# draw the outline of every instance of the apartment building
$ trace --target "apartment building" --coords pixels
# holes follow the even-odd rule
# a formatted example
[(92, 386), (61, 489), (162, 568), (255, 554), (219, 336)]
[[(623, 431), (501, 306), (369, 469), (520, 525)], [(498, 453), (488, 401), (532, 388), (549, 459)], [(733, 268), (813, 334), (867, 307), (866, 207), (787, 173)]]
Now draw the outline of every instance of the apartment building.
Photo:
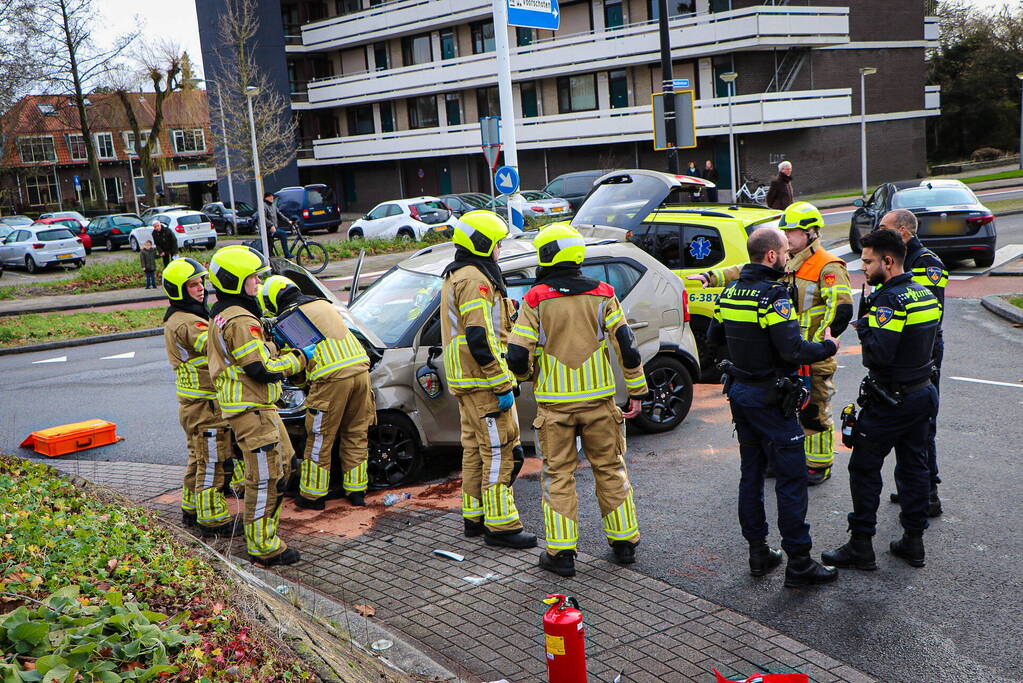
[[(925, 15), (925, 1), (826, 0), (756, 3), (751, 0), (668, 0), (674, 78), (687, 79), (695, 93), (698, 148), (679, 151), (680, 162), (713, 160), (728, 186), (729, 97), (721, 73), (737, 72), (731, 111), (739, 172), (767, 182), (779, 161), (789, 159), (795, 164), (794, 185), (801, 194), (859, 185), (860, 67), (877, 68), (865, 81), (870, 180), (913, 178), (926, 172), (925, 118), (939, 113), (939, 92), (925, 83), (927, 49), (937, 46), (937, 19)], [(490, 0), (281, 0), (279, 18), (262, 2), (264, 21), (279, 28), (272, 60), (301, 123), (297, 172), (300, 181), (331, 183), (347, 206), (362, 209), (393, 196), (487, 190), (489, 173), (480, 150), (479, 117), (499, 114)], [(561, 173), (582, 169), (628, 167), (666, 169), (666, 153), (652, 150), (651, 95), (660, 85), (657, 0), (569, 0), (561, 2), (561, 29), (555, 32), (510, 27), (509, 35), (522, 187), (538, 188)], [(200, 25), (216, 16), (218, 1), (201, 0)]]

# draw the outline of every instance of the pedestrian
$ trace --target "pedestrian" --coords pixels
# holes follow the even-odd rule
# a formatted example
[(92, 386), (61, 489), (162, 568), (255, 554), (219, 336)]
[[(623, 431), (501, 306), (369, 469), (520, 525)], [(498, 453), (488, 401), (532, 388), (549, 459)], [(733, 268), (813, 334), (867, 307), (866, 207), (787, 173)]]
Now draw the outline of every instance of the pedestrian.
[(713, 188), (707, 188), (707, 201), (711, 203), (718, 203), (718, 192), (717, 185), (719, 181), (719, 174), (712, 161), (708, 158), (705, 162), (705, 166), (702, 172), (702, 177), (715, 185)]
[[(881, 229), (892, 230), (898, 234), (906, 246), (907, 251), (903, 270), (912, 275), (912, 281), (928, 289), (935, 296), (943, 311), (945, 303), (945, 289), (948, 279), (948, 272), (940, 258), (932, 251), (925, 248), (917, 236), (918, 222), (916, 217), (911, 211), (904, 209), (897, 209), (884, 215), (879, 225)], [(943, 512), (937, 486), (941, 483), (937, 461), (936, 438), (936, 414), (929, 423), (928, 446), (928, 465), (931, 481), (927, 517), (939, 517)], [(940, 320), (932, 356), (935, 369), (931, 380), (940, 394), (940, 372), (943, 358), (944, 344)], [(898, 502), (897, 494), (893, 495), (894, 502)]]
[[(535, 284), (525, 295), (508, 347), (508, 366), (521, 382), (534, 377), (534, 395), (539, 409), (534, 425), (538, 453), (543, 459), (542, 482), (542, 504), (548, 549), (540, 555), (539, 566), (562, 576), (574, 576), (579, 516), (575, 474), (578, 464), (576, 437), (581, 437), (583, 451), (592, 468), (605, 536), (619, 564), (633, 564), (640, 538), (636, 510), (624, 458), (626, 449), (625, 419), (637, 416), (648, 390), (637, 342), (611, 285), (582, 275), (580, 265), (585, 257), (584, 239), (576, 230), (563, 222), (545, 227), (533, 241), (539, 257)], [(616, 386), (608, 349), (612, 348), (629, 393), (628, 412), (623, 412), (615, 403)]]
[[(225, 466), (233, 455), (230, 429), (222, 417), (208, 365), (207, 354), (209, 319), (205, 286), (206, 268), (192, 258), (174, 259), (163, 271), (163, 286), (167, 294), (169, 304), (164, 317), (164, 337), (168, 360), (175, 373), (175, 384), (179, 410), (179, 420), (188, 442), (188, 457), (182, 491), (183, 522), (190, 526), (198, 525), (204, 535), (235, 536), (237, 528), (232, 519), (221, 489), (225, 479)], [(143, 253), (149, 250), (155, 263), (155, 250), (147, 240)]]
[(168, 266), (170, 262), (178, 253), (178, 246), (176, 237), (160, 220), (154, 219), (152, 223), (152, 241), (163, 261), (164, 269)]
[(156, 289), (156, 276), (155, 278), (157, 252), (151, 240), (146, 240), (140, 250), (140, 262), (145, 275), (145, 289)]
[(280, 240), (283, 256), (288, 259), (293, 258), (288, 242), (292, 222), (274, 203), (274, 193), (267, 192), (264, 196), (264, 210), (268, 233), (268, 243), (272, 253), (274, 245), (274, 240)]
[(781, 563), (781, 553), (767, 544), (768, 529), (763, 500), (765, 468), (772, 465), (776, 476), (775, 488), (782, 547), (788, 556), (785, 580), (786, 587), (798, 587), (829, 582), (837, 578), (836, 570), (817, 563), (810, 556), (812, 542), (807, 521), (807, 472), (804, 464), (803, 433), (796, 415), (806, 394), (797, 374), (798, 366), (818, 362), (837, 354), (839, 343), (825, 327), (822, 342), (803, 339), (787, 286), (778, 281), (783, 275), (788, 255), (786, 236), (777, 228), (761, 228), (752, 233), (746, 245), (752, 262), (743, 266), (739, 279), (726, 287), (719, 298), (708, 334), (709, 341), (718, 346), (726, 345), (731, 360), (721, 364), (726, 374), (725, 386), (739, 443), (741, 469), (738, 504), (740, 526), (749, 546), (749, 565), (752, 576), (763, 576)]
[(483, 209), (465, 213), (455, 225), (453, 241), (456, 246), (453, 261), (444, 268), (441, 298), (441, 327), (446, 377), (451, 391), (457, 398), (461, 423), (462, 463), (462, 508), (465, 537), (483, 536), (487, 545), (529, 549), (536, 546), (536, 537), (524, 531), (514, 499), (512, 486), (524, 457), (519, 438), (519, 424), (513, 393), (515, 382), (506, 364), (504, 342), (511, 329), (512, 304), (498, 263), (501, 240), (509, 234), (507, 224), (495, 213)]
[(308, 385), (305, 402), (307, 439), (300, 467), (299, 494), (294, 500), (298, 507), (323, 511), (330, 484), (331, 456), (335, 436), (340, 438), (340, 455), (343, 473), (342, 488), (350, 504), (364, 507), (367, 485), (368, 429), (375, 421), (375, 405), (369, 373), (370, 365), (368, 355), (333, 304), (324, 298), (304, 295), (296, 284), (286, 276), (272, 275), (263, 282), (257, 298), (264, 315), (279, 318), (287, 316), (293, 311), (300, 311), (324, 338), (316, 344), (314, 353), (304, 370)]
[(765, 204), (770, 208), (781, 210), (785, 210), (790, 205), (794, 203), (794, 191), (791, 184), (792, 164), (786, 160), (778, 164), (778, 175), (771, 183), (767, 194)]
[[(850, 280), (847, 266), (844, 261), (823, 248), (820, 233), (824, 226), (823, 217), (813, 204), (797, 202), (786, 209), (779, 226), (785, 233), (788, 243), (788, 259), (781, 281), (795, 289), (794, 309), (804, 338), (809, 341), (821, 341), (827, 328), (836, 339), (845, 331), (853, 315)], [(835, 394), (834, 377), (838, 367), (836, 358), (830, 357), (801, 369), (801, 374), (810, 391), (809, 402), (799, 415), (805, 436), (805, 454), (809, 486), (819, 485), (830, 479), (834, 458), (834, 422), (831, 401)], [(686, 278), (703, 282), (705, 286), (722, 286), (739, 278), (742, 266), (726, 267)]]
[(256, 298), (260, 285), (260, 276), (270, 271), (268, 260), (260, 252), (245, 246), (237, 245), (219, 249), (210, 260), (210, 280), (217, 292), (217, 300), (212, 309), (208, 350), (209, 371), (214, 380), (221, 411), (230, 426), (241, 449), (245, 463), (244, 526), (249, 559), (267, 566), (292, 564), (300, 560), (299, 552), (288, 547), (277, 533), (283, 494), (289, 477), (293, 448), (275, 405), (281, 396), (283, 379), (302, 371), (313, 352), (312, 345), (300, 350), (276, 348), (267, 343)]
[(869, 284), (879, 288), (862, 305), (863, 314), (854, 324), (861, 344), (863, 365), (869, 370), (860, 387), (858, 402), (862, 408), (856, 422), (849, 465), (852, 512), (847, 515), (851, 537), (846, 544), (821, 557), (831, 565), (868, 570), (877, 569), (872, 539), (876, 532), (876, 517), (882, 485), (881, 470), (887, 455), (894, 447), (896, 460), (894, 476), (901, 508), (900, 521), (904, 531), (902, 538), (890, 543), (890, 551), (914, 567), (925, 566), (924, 530), (928, 527), (927, 515), (931, 476), (928, 464), (929, 424), (938, 412), (938, 391), (932, 382), (934, 346), (940, 324), (942, 308), (932, 293), (912, 280), (912, 274), (904, 271), (906, 247), (899, 235), (889, 230), (878, 230), (861, 238), (863, 270)]
[[(685, 175), (698, 178), (702, 176), (701, 175), (695, 161), (691, 160), (688, 164)], [(699, 202), (701, 199), (701, 195), (700, 188), (696, 187), (691, 192), (691, 198), (693, 202)]]

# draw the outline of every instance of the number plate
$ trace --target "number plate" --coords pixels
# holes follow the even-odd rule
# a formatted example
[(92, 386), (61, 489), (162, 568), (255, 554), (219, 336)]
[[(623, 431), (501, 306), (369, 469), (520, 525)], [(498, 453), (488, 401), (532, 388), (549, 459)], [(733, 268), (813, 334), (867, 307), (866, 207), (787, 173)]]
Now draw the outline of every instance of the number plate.
[(949, 220), (935, 220), (930, 222), (929, 229), (930, 233), (936, 235), (945, 235), (962, 234), (964, 231), (964, 222), (961, 220), (947, 219)]
[(311, 213), (314, 215), (322, 215), (326, 213), (324, 210), (315, 210)]
[(67, 253), (65, 254), (59, 254), (57, 258), (60, 259), (68, 259), (73, 258), (73, 254)]
[(565, 211), (566, 210), (562, 207), (555, 207), (551, 209), (552, 214), (553, 213), (561, 213)]

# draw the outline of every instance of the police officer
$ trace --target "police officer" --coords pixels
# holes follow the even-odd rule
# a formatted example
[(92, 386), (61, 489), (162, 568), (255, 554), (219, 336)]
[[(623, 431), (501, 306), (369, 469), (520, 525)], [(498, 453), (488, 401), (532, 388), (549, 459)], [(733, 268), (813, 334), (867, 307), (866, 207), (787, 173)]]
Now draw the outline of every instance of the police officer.
[(454, 260), (444, 269), (440, 313), (446, 377), (452, 393), (458, 400), (461, 423), (464, 534), (468, 537), (483, 535), (487, 545), (520, 548), (536, 547), (536, 537), (524, 531), (514, 499), (512, 484), (523, 459), (513, 393), (514, 383), (505, 358), (504, 342), (511, 328), (511, 305), (499, 265), (500, 241), (509, 233), (506, 223), (492, 211), (478, 210), (465, 213), (456, 224), (453, 239), (456, 246)]
[(302, 371), (313, 347), (281, 353), (265, 339), (256, 298), (261, 276), (270, 271), (267, 259), (256, 250), (243, 246), (229, 246), (215, 253), (210, 262), (210, 280), (217, 291), (217, 301), (213, 308), (208, 347), (209, 370), (215, 384), (222, 413), (232, 429), (242, 451), (246, 470), (244, 515), (246, 542), (250, 560), (266, 565), (291, 564), (301, 559), (298, 551), (289, 548), (277, 534), (282, 496), (288, 477), (293, 450), (288, 435), (274, 407), (282, 392), (281, 379)]
[(890, 230), (878, 230), (862, 238), (863, 269), (869, 285), (884, 285), (869, 298), (866, 314), (854, 323), (861, 342), (863, 362), (869, 373), (862, 383), (859, 401), (862, 407), (854, 432), (854, 444), (849, 466), (853, 510), (848, 516), (851, 540), (821, 559), (835, 566), (871, 570), (877, 569), (872, 543), (882, 483), (881, 470), (885, 458), (894, 446), (896, 457), (895, 480), (899, 496), (904, 537), (890, 544), (891, 552), (916, 568), (925, 565), (923, 533), (926, 528), (930, 473), (927, 463), (929, 423), (938, 410), (938, 393), (931, 381), (933, 366), (932, 355), (942, 310), (934, 295), (912, 280), (912, 274), (903, 271), (906, 248), (899, 236)]
[[(904, 271), (912, 275), (912, 281), (928, 289), (935, 296), (943, 310), (945, 303), (944, 294), (948, 279), (948, 272), (940, 258), (932, 251), (924, 247), (917, 235), (918, 222), (916, 217), (910, 210), (898, 209), (885, 214), (879, 225), (880, 229), (892, 230), (898, 234), (906, 246), (906, 256), (904, 264)], [(930, 487), (927, 517), (938, 517), (943, 513), (937, 486), (941, 483), (938, 470), (936, 444), (936, 416), (930, 421), (928, 439), (928, 465), (930, 473)], [(944, 348), (942, 329), (939, 324), (932, 357), (935, 367), (935, 371), (932, 380), (936, 389), (940, 390), (939, 381)], [(892, 494), (893, 502), (898, 502), (898, 494)]]
[[(788, 241), (789, 258), (782, 281), (794, 289), (793, 300), (803, 338), (809, 341), (821, 341), (827, 328), (836, 339), (845, 330), (853, 314), (849, 274), (845, 262), (823, 249), (819, 232), (824, 226), (823, 216), (813, 205), (806, 202), (797, 202), (787, 207), (779, 227), (784, 230)], [(804, 444), (809, 486), (819, 485), (830, 478), (834, 457), (834, 423), (831, 400), (835, 393), (833, 377), (837, 369), (837, 359), (830, 357), (800, 370), (804, 383), (809, 385), (810, 400), (799, 416), (806, 438)], [(738, 278), (742, 265), (712, 271), (686, 278), (703, 282), (705, 286), (721, 286)]]
[(807, 473), (803, 458), (803, 433), (795, 415), (806, 393), (797, 376), (797, 366), (819, 362), (838, 353), (838, 342), (826, 327), (819, 343), (802, 338), (788, 287), (777, 281), (784, 273), (788, 256), (786, 237), (778, 228), (760, 228), (753, 232), (747, 242), (751, 262), (743, 267), (739, 278), (721, 293), (708, 334), (709, 341), (719, 346), (726, 343), (731, 360), (721, 364), (727, 375), (725, 385), (739, 441), (741, 464), (738, 507), (741, 530), (749, 545), (749, 563), (751, 575), (762, 576), (781, 563), (781, 553), (767, 546), (768, 529), (763, 502), (764, 469), (771, 463), (776, 473), (775, 487), (782, 546), (788, 556), (785, 585), (790, 588), (830, 582), (837, 578), (837, 571), (810, 559), (811, 539), (805, 518), (807, 510)]
[(206, 353), (209, 322), (204, 279), (208, 271), (200, 263), (190, 258), (176, 258), (163, 270), (163, 285), (170, 303), (164, 316), (164, 334), (167, 356), (175, 375), (175, 384), (179, 407), (179, 419), (186, 436), (189, 454), (182, 494), (183, 521), (188, 525), (198, 524), (204, 535), (234, 535), (235, 527), (221, 489), (225, 478), (225, 465), (232, 456), (230, 429), (221, 416), (215, 390), (207, 365)]
[[(576, 436), (581, 437), (584, 454), (592, 467), (605, 535), (619, 564), (633, 564), (640, 537), (632, 487), (626, 474), (624, 420), (636, 416), (648, 391), (636, 339), (626, 321), (620, 304), (611, 285), (581, 275), (580, 265), (585, 257), (584, 239), (572, 226), (558, 223), (543, 228), (534, 240), (539, 262), (535, 285), (526, 293), (508, 347), (508, 366), (522, 382), (532, 378), (539, 412), (533, 425), (537, 432), (537, 448), (544, 461), (542, 476), (542, 502), (548, 550), (540, 555), (539, 566), (562, 576), (573, 576), (578, 533), (578, 498), (575, 483), (577, 463)], [(609, 346), (614, 348), (629, 394), (629, 410), (625, 414), (615, 403), (615, 380), (610, 363)]]
[(353, 505), (364, 506), (367, 486), (368, 429), (375, 416), (375, 407), (369, 375), (370, 361), (363, 346), (349, 329), (333, 304), (322, 298), (304, 295), (295, 283), (286, 277), (273, 274), (262, 283), (257, 299), (265, 315), (280, 316), (294, 310), (300, 310), (325, 338), (315, 345), (315, 351), (304, 372), (309, 385), (305, 401), (307, 437), (303, 459), (300, 466), (299, 495), (294, 500), (299, 507), (323, 511), (329, 487), (332, 447), (336, 436), (340, 436), (340, 451), (345, 495)]

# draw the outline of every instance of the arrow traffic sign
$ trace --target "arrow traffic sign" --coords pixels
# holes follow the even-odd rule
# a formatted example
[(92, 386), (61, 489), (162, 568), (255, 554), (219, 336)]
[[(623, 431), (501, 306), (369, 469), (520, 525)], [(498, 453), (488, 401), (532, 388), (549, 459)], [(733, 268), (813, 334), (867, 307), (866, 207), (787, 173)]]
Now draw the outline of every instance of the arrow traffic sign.
[(556, 31), (560, 25), (560, 13), (557, 0), (507, 0), (508, 16), (508, 25)]
[(517, 172), (513, 167), (507, 166), (502, 166), (497, 170), (494, 178), (495, 186), (502, 194), (510, 195), (514, 193), (518, 190), (520, 182), (519, 176)]

